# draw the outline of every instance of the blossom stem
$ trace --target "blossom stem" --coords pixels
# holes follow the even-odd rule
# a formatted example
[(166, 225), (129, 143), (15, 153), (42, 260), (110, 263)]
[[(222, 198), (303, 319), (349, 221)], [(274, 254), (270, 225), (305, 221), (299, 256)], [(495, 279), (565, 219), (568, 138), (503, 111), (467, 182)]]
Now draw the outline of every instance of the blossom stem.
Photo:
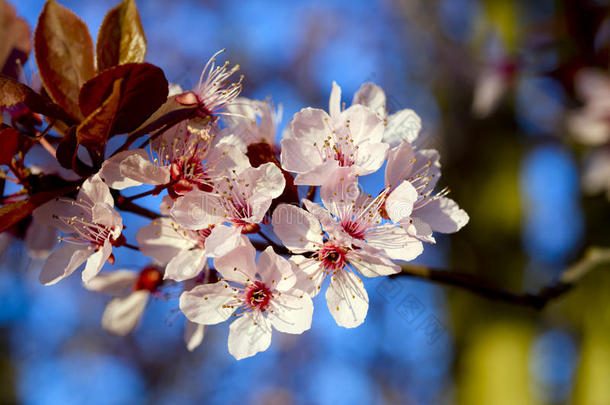
[(132, 201), (149, 195), (155, 195), (161, 192), (165, 187), (166, 186), (158, 186), (152, 189), (132, 196), (127, 196), (123, 198), (128, 201)]
[(133, 245), (126, 242), (121, 245), (122, 246), (127, 247), (127, 248), (138, 251), (140, 250), (138, 246)]
[(529, 307), (539, 310), (543, 309), (550, 301), (562, 295), (571, 289), (574, 283), (568, 282), (559, 282), (553, 285), (544, 287), (536, 293), (516, 293), (493, 286), (486, 281), (469, 274), (451, 271), (430, 268), (425, 266), (413, 265), (402, 265), (402, 272), (389, 277), (393, 278), (403, 276), (418, 278), (423, 279), (437, 283), (461, 288), (489, 299), (501, 301), (512, 304)]

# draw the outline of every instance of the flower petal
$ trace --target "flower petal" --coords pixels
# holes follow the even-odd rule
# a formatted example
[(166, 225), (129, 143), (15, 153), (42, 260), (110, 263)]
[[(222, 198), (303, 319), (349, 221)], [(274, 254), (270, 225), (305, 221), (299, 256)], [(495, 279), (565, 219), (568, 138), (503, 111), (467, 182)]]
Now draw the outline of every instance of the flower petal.
[(147, 290), (139, 290), (125, 297), (119, 297), (112, 299), (105, 309), (102, 319), (102, 326), (106, 331), (119, 336), (124, 336), (131, 332), (136, 327), (147, 304), (150, 294)]
[(87, 259), (87, 262), (85, 268), (82, 273), (82, 279), (85, 284), (87, 283), (100, 272), (103, 266), (109, 257), (112, 252), (112, 247), (111, 243), (107, 239), (100, 249), (99, 249)]
[(421, 118), (412, 110), (406, 108), (388, 116), (387, 125), (383, 137), (383, 142), (388, 143), (390, 147), (394, 147), (405, 141), (412, 144), (418, 137), (422, 127)]
[(56, 283), (60, 280), (70, 275), (92, 255), (94, 251), (85, 247), (67, 243), (64, 243), (54, 252), (48, 257), (43, 267), (39, 278), (42, 284), (47, 285), (51, 285)]
[(161, 264), (166, 264), (174, 258), (181, 251), (190, 249), (196, 246), (194, 241), (183, 234), (179, 233), (182, 231), (174, 221), (169, 218), (158, 218), (147, 225), (140, 228), (136, 235), (136, 239), (141, 252), (145, 255), (153, 258)]
[(457, 203), (451, 199), (444, 197), (434, 199), (415, 211), (412, 215), (417, 217), (429, 225), (433, 231), (444, 233), (452, 233), (456, 232), (469, 222), (469, 217), (465, 210), (460, 209)]
[(128, 294), (133, 287), (138, 279), (139, 275), (135, 272), (126, 270), (118, 270), (99, 275), (90, 280), (88, 284), (85, 285), (86, 288), (93, 291), (102, 292), (116, 296), (124, 296)]
[(186, 317), (191, 321), (199, 324), (210, 325), (219, 323), (228, 319), (236, 308), (226, 306), (229, 302), (234, 300), (233, 296), (234, 292), (223, 280), (216, 283), (199, 285), (188, 291), (184, 291), (181, 295), (179, 301), (179, 307)]
[(304, 173), (309, 171), (313, 168), (321, 165), (323, 162), (320, 152), (313, 144), (313, 142), (308, 142), (307, 140), (292, 138), (283, 138), (281, 142), (281, 157), (282, 167), (288, 171), (298, 173)]
[(167, 264), (164, 275), (164, 279), (171, 279), (177, 281), (184, 281), (196, 277), (201, 271), (204, 268), (207, 258), (205, 254), (205, 250), (196, 248), (191, 250), (182, 250)]
[(304, 292), (297, 290), (292, 290), (290, 294), (283, 294), (273, 300), (272, 305), (273, 312), (268, 312), (268, 318), (274, 328), (281, 332), (293, 334), (299, 334), (311, 328), (313, 309), (313, 304), (309, 295)]
[(222, 256), (214, 259), (214, 264), (217, 271), (221, 274), (224, 279), (240, 283), (244, 283), (255, 278), (257, 268), (256, 270), (255, 259), (256, 251), (250, 242), (246, 244), (241, 245)]
[(205, 331), (205, 326), (187, 320), (185, 324), (184, 338), (187, 350), (192, 351), (196, 349), (201, 343), (204, 337)]
[(361, 104), (366, 106), (373, 110), (381, 119), (385, 118), (387, 114), (386, 107), (386, 97), (384, 91), (378, 86), (371, 82), (367, 83), (364, 83), (354, 95), (352, 104)]
[(85, 199), (93, 204), (98, 203), (105, 203), (112, 207), (114, 206), (114, 200), (109, 190), (108, 186), (104, 183), (99, 175), (95, 174), (83, 182), (79, 191), (78, 195), (78, 199)]
[(229, 352), (238, 360), (252, 356), (259, 352), (264, 351), (270, 346), (272, 334), (271, 327), (266, 319), (262, 316), (256, 316), (255, 313), (247, 313), (234, 321), (230, 326), (228, 345)]
[(384, 257), (380, 252), (371, 252), (364, 249), (362, 249), (355, 251), (351, 251), (347, 253), (347, 257), (349, 264), (357, 270), (363, 275), (367, 277), (374, 277), (399, 273), (401, 271), (400, 266), (394, 263), (388, 258)]
[(294, 286), (296, 280), (296, 276), (293, 271), (293, 267), (290, 262), (274, 252), (273, 248), (269, 246), (258, 256), (257, 272), (260, 276), (262, 281), (266, 284), (272, 286), (279, 291), (286, 291)]
[(170, 211), (173, 218), (182, 226), (187, 229), (204, 229), (211, 225), (218, 224), (225, 221), (225, 211), (218, 197), (212, 194), (196, 190), (188, 193), (177, 200), (172, 207)]
[(353, 273), (346, 271), (340, 271), (331, 277), (331, 281), (326, 293), (327, 304), (330, 312), (338, 325), (348, 328), (352, 328), (362, 324), (367, 315), (369, 303), (368, 296), (360, 278)]
[(339, 118), (341, 111), (341, 89), (334, 80), (332, 83), (332, 87), (329, 99), (329, 113), (332, 118), (335, 119)]
[(318, 220), (314, 215), (296, 206), (285, 204), (280, 204), (274, 211), (272, 217), (273, 231), (287, 248), (297, 253), (315, 250), (317, 245), (322, 244), (322, 229)]
[(142, 183), (127, 176), (129, 173), (124, 174), (121, 168), (121, 163), (127, 158), (135, 154), (140, 156), (145, 159), (148, 159), (148, 153), (143, 149), (133, 149), (121, 152), (120, 152), (104, 161), (100, 170), (99, 174), (108, 186), (114, 189), (121, 190), (130, 187), (142, 185)]
[(418, 193), (414, 186), (409, 181), (405, 180), (388, 195), (385, 204), (385, 211), (392, 222), (397, 223), (406, 218), (410, 218), (415, 203), (418, 197)]

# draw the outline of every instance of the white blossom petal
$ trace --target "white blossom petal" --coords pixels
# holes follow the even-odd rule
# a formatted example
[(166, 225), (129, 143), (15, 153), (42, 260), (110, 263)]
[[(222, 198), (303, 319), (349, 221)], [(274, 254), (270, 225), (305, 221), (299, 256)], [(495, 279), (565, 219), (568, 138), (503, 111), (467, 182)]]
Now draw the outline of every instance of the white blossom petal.
[(187, 350), (192, 351), (196, 349), (201, 343), (204, 337), (205, 331), (205, 326), (187, 320), (185, 324), (184, 338)]
[(86, 247), (81, 246), (68, 243), (64, 243), (48, 257), (41, 271), (40, 278), (41, 283), (45, 285), (51, 285), (70, 275), (92, 255), (94, 251)]
[(358, 326), (363, 323), (368, 311), (369, 302), (368, 295), (359, 277), (348, 271), (340, 271), (331, 277), (331, 281), (326, 293), (326, 299), (329, 310), (338, 325), (347, 328), (352, 328)]
[(99, 249), (88, 258), (85, 268), (82, 273), (82, 279), (85, 284), (87, 283), (100, 272), (103, 266), (110, 256), (112, 252), (112, 247), (111, 243), (107, 240)]
[(143, 290), (138, 290), (125, 297), (117, 297), (111, 300), (104, 312), (102, 319), (102, 326), (106, 331), (119, 336), (124, 336), (131, 332), (137, 325), (148, 302), (150, 292)]
[(231, 323), (229, 332), (228, 345), (229, 352), (238, 360), (252, 356), (259, 352), (267, 350), (271, 343), (272, 331), (268, 321), (262, 316), (256, 316), (254, 311), (243, 315)]
[(115, 296), (124, 296), (128, 294), (134, 286), (139, 278), (139, 274), (135, 272), (126, 270), (117, 270), (98, 275), (89, 281), (85, 286), (89, 290), (106, 293)]
[(228, 319), (236, 309), (225, 305), (234, 300), (233, 296), (235, 292), (225, 282), (221, 281), (211, 284), (205, 284), (199, 285), (188, 291), (184, 291), (181, 295), (179, 301), (179, 305), (180, 309), (189, 320), (198, 324), (211, 325), (220, 323)]
[(280, 204), (274, 211), (272, 217), (273, 231), (287, 248), (297, 253), (314, 250), (316, 246), (322, 243), (322, 229), (318, 220), (314, 215), (296, 206), (285, 204)]
[(313, 304), (309, 295), (302, 291), (294, 290), (289, 294), (283, 294), (272, 301), (272, 306), (273, 312), (268, 312), (268, 319), (273, 327), (277, 330), (281, 332), (293, 334), (299, 334), (311, 328), (313, 309)]
[(194, 249), (190, 250), (182, 250), (167, 264), (164, 275), (164, 279), (171, 279), (177, 281), (184, 281), (196, 277), (204, 267), (207, 259), (206, 257), (205, 250), (199, 249)]
[(444, 197), (434, 199), (415, 211), (413, 215), (419, 218), (431, 226), (433, 231), (444, 233), (452, 233), (456, 232), (469, 222), (469, 215), (463, 210), (452, 200)]

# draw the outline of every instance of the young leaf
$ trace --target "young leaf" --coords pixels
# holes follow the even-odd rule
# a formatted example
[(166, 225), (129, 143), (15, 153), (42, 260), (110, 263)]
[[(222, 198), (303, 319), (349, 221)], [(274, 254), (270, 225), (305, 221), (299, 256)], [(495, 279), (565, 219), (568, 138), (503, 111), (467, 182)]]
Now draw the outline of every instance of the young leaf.
[(34, 209), (56, 197), (69, 193), (75, 190), (80, 183), (79, 181), (54, 190), (35, 193), (27, 199), (22, 200), (0, 207), (0, 233), (6, 230), (32, 213)]
[(96, 50), (97, 54), (98, 71), (102, 71), (114, 66), (129, 63), (136, 63), (143, 62), (146, 54), (146, 40), (135, 1), (133, 0), (124, 0), (106, 14), (98, 34)]
[(22, 102), (34, 112), (53, 118), (58, 118), (68, 123), (73, 122), (73, 118), (60, 107), (47, 98), (47, 97), (37, 93), (31, 88), (8, 77), (0, 76), (0, 107), (8, 107)]
[(14, 7), (5, 0), (0, 0), (0, 38), (3, 38), (0, 42), (0, 72), (14, 78), (18, 77), (20, 67), (27, 61), (31, 48), (31, 43), (30, 39), (31, 35), (30, 28), (26, 21), (22, 18), (17, 16)]
[(4, 124), (0, 124), (0, 143), (2, 146), (0, 149), (0, 165), (4, 165), (10, 163), (12, 159), (19, 150), (20, 145), (19, 144), (19, 131), (9, 126)]
[(118, 109), (121, 96), (121, 86), (123, 79), (119, 79), (114, 82), (112, 94), (95, 110), (85, 118), (77, 128), (76, 133), (77, 142), (88, 148), (102, 152), (109, 136), (111, 127)]
[(34, 46), (36, 62), (38, 66), (43, 84), (52, 99), (76, 119), (80, 121), (83, 117), (78, 106), (78, 97), (81, 86), (94, 75), (94, 64), (93, 43), (85, 23), (77, 17), (74, 13), (60, 5), (53, 0), (48, 0), (39, 18), (34, 37)]
[(87, 116), (97, 109), (109, 96), (113, 90), (113, 84), (115, 80), (122, 79), (120, 103), (110, 135), (129, 132), (138, 126), (154, 112), (167, 100), (168, 88), (168, 83), (162, 70), (156, 66), (146, 63), (130, 63), (111, 68), (101, 73), (86, 83), (82, 87), (79, 98), (81, 113)]

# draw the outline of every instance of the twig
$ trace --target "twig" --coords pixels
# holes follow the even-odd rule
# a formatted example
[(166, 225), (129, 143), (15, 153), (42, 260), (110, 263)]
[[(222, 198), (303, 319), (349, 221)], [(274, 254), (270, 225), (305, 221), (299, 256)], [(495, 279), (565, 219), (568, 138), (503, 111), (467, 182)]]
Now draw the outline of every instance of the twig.
[(305, 198), (311, 201), (313, 201), (315, 197), (317, 189), (317, 186), (310, 186), (308, 190)]
[(140, 250), (138, 246), (133, 245), (126, 242), (121, 245), (122, 246), (127, 247), (127, 248), (138, 251)]
[(161, 214), (157, 213), (153, 211), (143, 207), (133, 202), (128, 200), (123, 196), (119, 195), (116, 199), (116, 207), (121, 210), (131, 212), (144, 217), (151, 219), (155, 219), (161, 217)]
[(571, 289), (574, 283), (559, 282), (552, 286), (548, 286), (541, 289), (536, 293), (516, 293), (504, 290), (496, 287), (483, 280), (471, 275), (463, 273), (429, 268), (425, 266), (411, 265), (403, 265), (402, 272), (391, 276), (393, 278), (403, 276), (418, 278), (423, 279), (441, 284), (459, 287), (479, 295), (490, 299), (533, 308), (539, 310), (545, 307), (548, 302), (562, 295)]
[[(275, 252), (276, 253), (280, 255), (289, 255), (292, 253), (284, 246), (282, 246), (272, 242), (272, 246)], [(253, 246), (254, 246), (257, 251), (262, 251), (266, 249), (269, 245), (263, 242), (255, 241), (251, 241)]]

